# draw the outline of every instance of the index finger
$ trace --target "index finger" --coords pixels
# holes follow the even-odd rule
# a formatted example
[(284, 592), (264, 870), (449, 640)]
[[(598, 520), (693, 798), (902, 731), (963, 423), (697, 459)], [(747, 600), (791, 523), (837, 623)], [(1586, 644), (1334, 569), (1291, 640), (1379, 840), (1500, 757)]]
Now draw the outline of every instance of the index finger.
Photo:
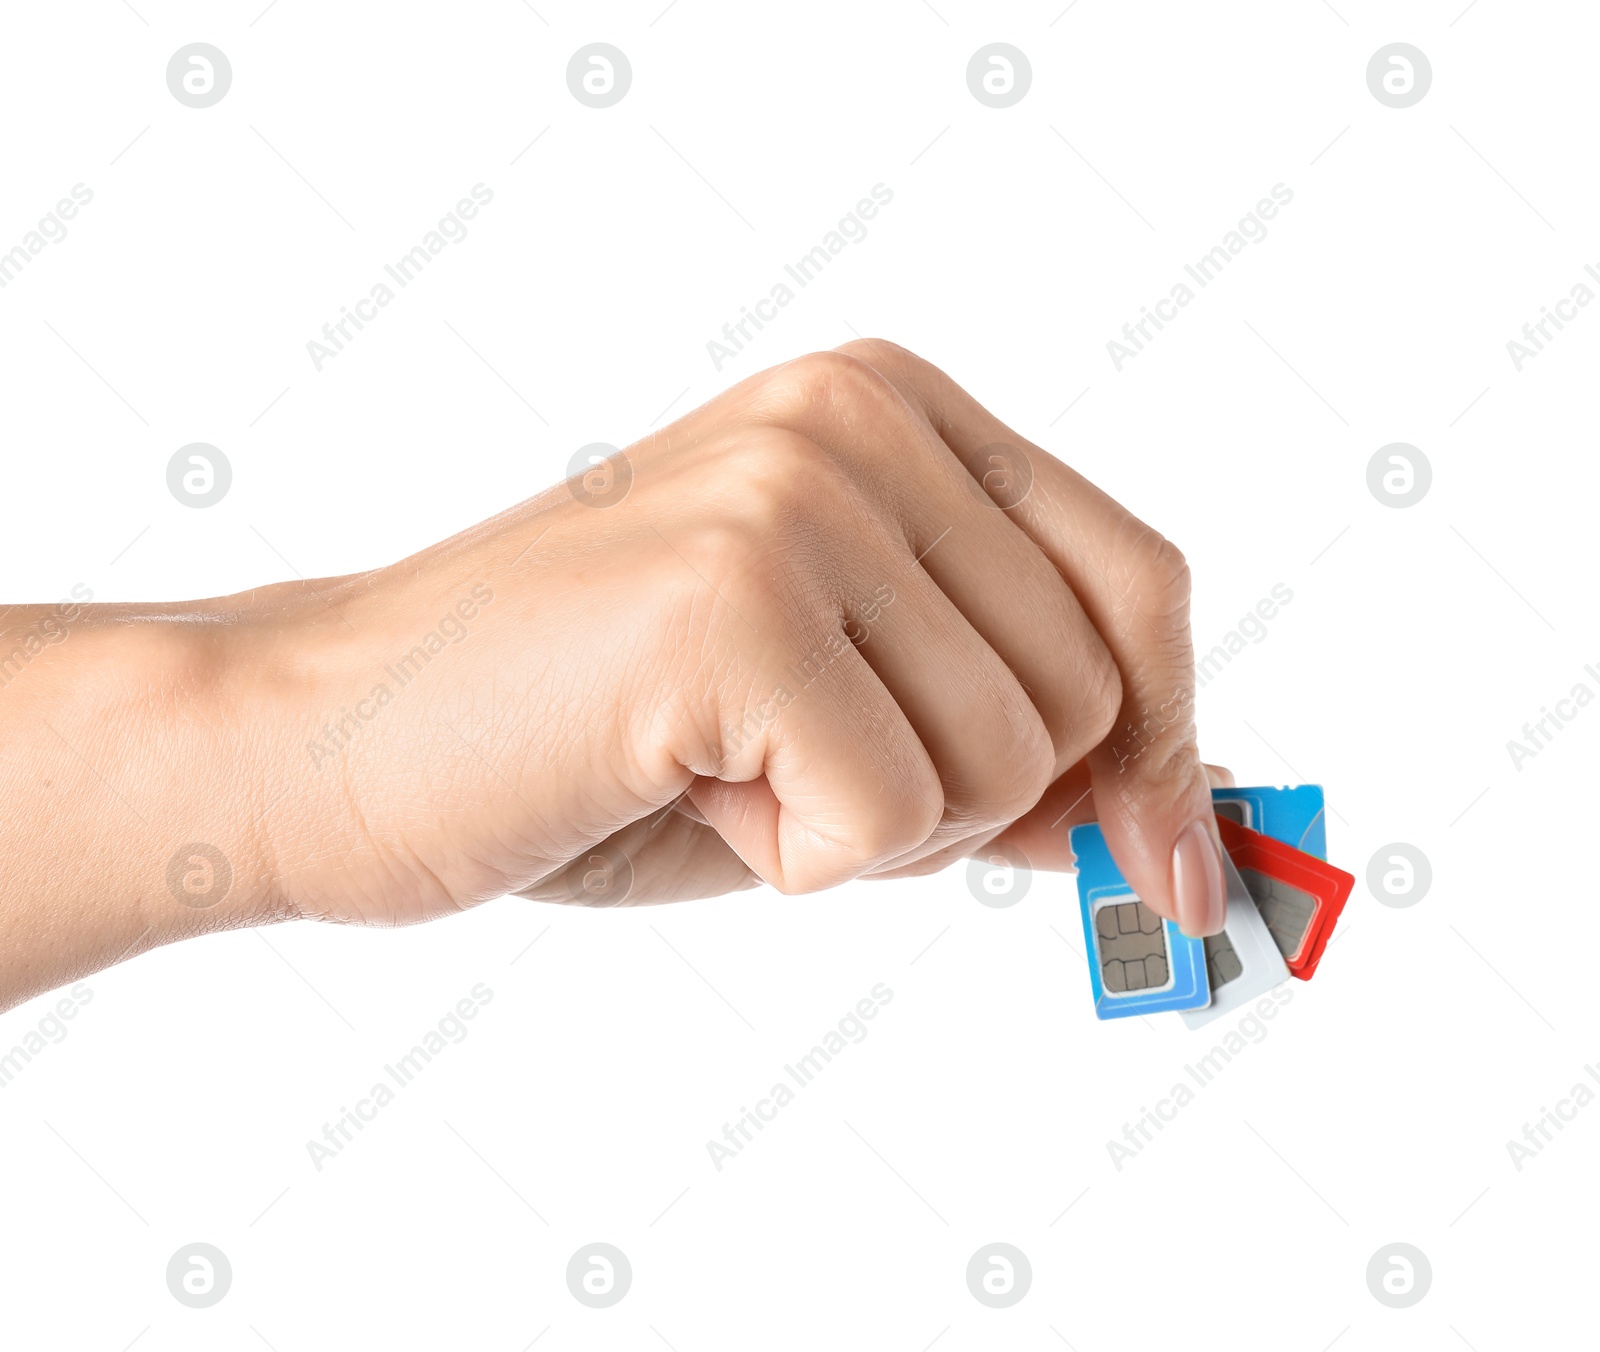
[(939, 369), (894, 344), (862, 339), (842, 349), (878, 368), (902, 389), (976, 481), (1061, 572), (1113, 655), (1122, 677), (1123, 703), (1114, 731), (1087, 756), (1095, 810), (1122, 873), (1143, 901), (1193, 935), (1216, 934), (1222, 927), (1227, 899), (1207, 777), (1198, 752), (1194, 715), (1195, 676), (1189, 622), (1190, 572), (1178, 548), (1079, 474), (1005, 425)]

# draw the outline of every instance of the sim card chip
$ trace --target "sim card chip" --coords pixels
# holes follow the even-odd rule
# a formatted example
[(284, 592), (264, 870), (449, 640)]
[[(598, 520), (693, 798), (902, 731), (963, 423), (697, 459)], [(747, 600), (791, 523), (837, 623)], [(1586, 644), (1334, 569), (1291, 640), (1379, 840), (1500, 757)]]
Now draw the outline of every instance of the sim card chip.
[(1239, 825), (1250, 827), (1252, 823), (1250, 803), (1240, 800), (1225, 800), (1213, 798), (1213, 810), (1215, 814), (1234, 821)]
[(1167, 985), (1170, 973), (1168, 952), (1161, 920), (1140, 901), (1105, 902), (1096, 911), (1097, 946), (1104, 988), (1112, 993), (1159, 989)]
[(1204, 939), (1204, 957), (1212, 998), (1209, 1007), (1184, 1011), (1182, 1017), (1189, 1028), (1199, 1028), (1217, 1018), (1242, 1009), (1290, 976), (1288, 968), (1243, 879), (1229, 858), (1224, 856), (1223, 867), (1227, 896), (1225, 923), (1222, 932)]
[(1206, 963), (1213, 995), (1222, 987), (1242, 975), (1243, 965), (1225, 930), (1215, 935), (1206, 937), (1204, 941)]
[(1312, 784), (1286, 787), (1240, 787), (1220, 788), (1212, 790), (1213, 810), (1217, 815), (1322, 859), (1327, 855), (1324, 793), (1321, 786)]
[(1242, 867), (1239, 872), (1280, 952), (1287, 961), (1299, 955), (1316, 909), (1316, 899), (1306, 892), (1282, 880), (1271, 877), (1254, 868)]
[(1089, 957), (1088, 968), (1096, 1018), (1112, 1019), (1171, 1010), (1190, 1010), (1209, 1004), (1210, 998), (1202, 941), (1184, 935), (1172, 921), (1162, 919), (1143, 904), (1117, 868), (1097, 822), (1073, 827), (1070, 840), (1078, 871), (1080, 914)]
[(1237, 869), (1241, 884), (1292, 976), (1308, 981), (1314, 973), (1354, 883), (1354, 877), (1307, 851), (1299, 850), (1274, 837), (1242, 827), (1226, 817), (1219, 817), (1216, 824), (1229, 861)]

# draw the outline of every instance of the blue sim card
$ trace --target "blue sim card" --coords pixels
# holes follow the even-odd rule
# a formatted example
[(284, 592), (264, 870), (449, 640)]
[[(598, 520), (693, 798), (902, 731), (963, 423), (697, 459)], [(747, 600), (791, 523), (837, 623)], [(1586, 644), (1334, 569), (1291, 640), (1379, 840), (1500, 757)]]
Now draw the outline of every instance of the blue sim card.
[(1203, 941), (1185, 936), (1173, 922), (1161, 919), (1143, 904), (1115, 865), (1098, 823), (1090, 823), (1072, 828), (1069, 839), (1076, 861), (1079, 896), (1096, 1016), (1103, 1020), (1164, 1011), (1196, 1009), (1210, 1004), (1211, 997)]
[(1323, 860), (1327, 858), (1324, 794), (1321, 785), (1310, 784), (1290, 787), (1245, 787), (1212, 789), (1214, 810), (1239, 824)]

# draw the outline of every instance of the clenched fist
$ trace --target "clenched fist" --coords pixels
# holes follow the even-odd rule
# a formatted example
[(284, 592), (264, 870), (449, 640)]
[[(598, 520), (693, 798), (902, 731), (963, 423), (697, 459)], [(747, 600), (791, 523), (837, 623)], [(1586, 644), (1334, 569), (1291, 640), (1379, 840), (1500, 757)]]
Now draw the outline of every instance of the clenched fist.
[[(1220, 930), (1225, 898), (1207, 775), (1195, 742), (1188, 569), (1179, 550), (1069, 468), (1009, 429), (937, 369), (896, 345), (867, 339), (762, 372), (577, 478), (398, 564), (349, 577), (283, 584), (220, 600), (166, 606), (88, 605), (0, 691), (7, 801), (21, 806), (0, 824), (0, 1005), (190, 932), (301, 916), (377, 925), (417, 922), (504, 894), (605, 903), (677, 900), (768, 883), (787, 893), (931, 871), (1005, 840), (1042, 867), (1068, 866), (1067, 827), (1097, 817), (1128, 880), (1150, 905), (1196, 935)], [(43, 607), (0, 612), (0, 655), (41, 619)]]

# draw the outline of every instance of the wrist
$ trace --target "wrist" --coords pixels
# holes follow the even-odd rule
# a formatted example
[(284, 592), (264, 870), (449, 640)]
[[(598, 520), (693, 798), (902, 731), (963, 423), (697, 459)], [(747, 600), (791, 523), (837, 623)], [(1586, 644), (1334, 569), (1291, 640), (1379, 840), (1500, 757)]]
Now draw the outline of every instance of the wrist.
[(206, 612), (110, 626), (88, 635), (82, 655), (91, 692), (99, 687), (100, 721), (123, 730), (118, 744), (104, 758), (121, 775), (127, 825), (146, 845), (129, 856), (142, 862), (140, 917), (155, 943), (282, 918), (274, 903), (275, 861), (265, 826), (277, 776), (273, 773), (276, 718), (246, 655), (251, 626), (223, 602), (210, 604)]
[[(240, 754), (248, 758), (254, 785), (243, 806), (258, 826), (253, 849), (267, 864), (261, 880), (239, 903), (265, 919), (307, 917), (362, 923), (406, 923), (446, 912), (480, 891), (472, 849), (455, 839), (464, 805), (474, 800), (471, 776), (483, 765), (457, 725), (472, 731), (470, 686), (461, 664), (464, 645), (479, 635), (496, 595), (489, 583), (449, 570), (407, 567), (316, 583), (313, 595), (299, 592), (236, 630), (211, 700), (231, 727), (258, 727)], [(418, 799), (419, 785), (436, 789)], [(473, 769), (461, 775), (463, 756)]]
[(350, 676), (364, 665), (363, 645), (355, 637), (366, 630), (372, 615), (363, 614), (340, 582), (318, 582), (313, 595), (289, 585), (251, 596), (249, 605), (222, 616), (213, 651), (200, 655), (195, 702), (220, 734), (211, 744), (206, 771), (220, 779), (218, 830), (232, 845), (218, 843), (232, 867), (234, 892), (204, 917), (213, 928), (254, 925), (321, 914), (348, 845), (354, 812), (349, 767), (327, 752), (325, 727), (348, 696)]

